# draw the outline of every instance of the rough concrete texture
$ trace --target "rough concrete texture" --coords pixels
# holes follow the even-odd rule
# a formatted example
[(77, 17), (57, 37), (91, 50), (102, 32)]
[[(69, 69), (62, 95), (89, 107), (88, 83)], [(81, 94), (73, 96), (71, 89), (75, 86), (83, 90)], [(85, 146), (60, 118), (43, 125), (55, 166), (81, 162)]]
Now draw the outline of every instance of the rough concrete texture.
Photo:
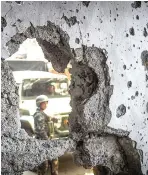
[[(111, 112), (109, 108), (109, 102), (111, 94), (112, 94), (113, 88), (110, 84), (110, 79), (108, 69), (108, 67), (106, 63), (107, 59), (103, 51), (95, 47), (88, 47), (90, 48), (84, 47), (81, 49), (76, 49), (74, 54), (76, 59), (72, 61), (72, 67), (71, 71), (72, 75), (72, 81), (70, 87), (71, 100), (72, 112), (70, 115), (69, 124), (70, 122), (70, 133), (73, 139), (77, 141), (77, 148), (74, 154), (75, 161), (76, 163), (85, 167), (89, 167), (93, 166), (100, 165), (108, 167), (111, 172), (116, 173), (125, 172), (123, 173), (130, 172), (128, 165), (126, 167), (126, 155), (123, 154), (120, 148), (122, 146), (117, 142), (117, 137), (121, 137), (128, 136), (128, 132), (121, 130), (116, 130), (107, 126), (111, 118)], [(139, 165), (137, 175), (141, 173), (140, 163), (140, 159), (136, 157), (132, 157)], [(120, 116), (125, 114), (125, 109), (120, 109)], [(136, 167), (133, 166), (132, 173), (136, 172)], [(124, 150), (128, 152), (130, 150)]]
[[(94, 48), (88, 47), (90, 48), (83, 47), (83, 49), (76, 49), (75, 53), (77, 61), (72, 63), (72, 68), (71, 72), (73, 76), (70, 88), (70, 93), (72, 97), (72, 108), (74, 109), (72, 115), (74, 120), (75, 116), (82, 128), (85, 132), (101, 130), (109, 123), (111, 116), (111, 112), (109, 108), (109, 100), (112, 93), (113, 88), (110, 85), (110, 79), (108, 71), (108, 67), (106, 63), (106, 58), (102, 50), (94, 47)], [(80, 117), (76, 116), (80, 114)], [(90, 67), (88, 71), (88, 66)], [(92, 69), (90, 72), (90, 68)]]
[[(42, 49), (47, 60), (51, 61), (52, 64), (54, 69), (59, 72), (64, 72), (65, 69), (69, 61), (72, 57), (70, 48), (68, 43), (69, 41), (69, 36), (64, 32), (57, 26), (56, 26), (52, 23), (48, 21), (46, 26), (40, 26), (34, 27), (32, 23), (30, 23), (30, 27), (23, 33), (18, 33), (11, 38), (11, 39), (6, 45), (8, 48), (10, 55), (14, 54), (19, 48), (20, 44), (21, 44), (28, 38), (35, 38)], [(56, 58), (56, 59), (53, 58), (57, 57)]]
[[(147, 118), (146, 105), (148, 97), (147, 88), (148, 88), (147, 79), (147, 71), (142, 64), (141, 57), (141, 53), (147, 49), (148, 41), (148, 37), (143, 36), (144, 27), (148, 28), (148, 3), (142, 2), (139, 3), (140, 5), (132, 7), (131, 4), (136, 2), (90, 2), (87, 8), (82, 2), (24, 2), (19, 5), (15, 2), (7, 3), (2, 1), (2, 16), (7, 20), (7, 26), (3, 29), (2, 36), (2, 57), (6, 58), (10, 55), (5, 44), (14, 36), (18, 33), (24, 33), (30, 26), (30, 21), (36, 29), (37, 26), (47, 26), (47, 21), (50, 21), (61, 27), (63, 31), (66, 31), (70, 37), (69, 40), (70, 47), (75, 49), (79, 47), (83, 44), (89, 47), (93, 46), (106, 49), (108, 58), (106, 62), (109, 68), (110, 77), (110, 84), (114, 86), (114, 90), (109, 103), (109, 107), (112, 113), (110, 120), (106, 118), (104, 123), (109, 122), (106, 128), (101, 132), (109, 133), (113, 132), (115, 136), (118, 130), (119, 133), (118, 127), (122, 129), (120, 133), (124, 135), (122, 130), (130, 131), (129, 137), (137, 142), (137, 148), (143, 150), (143, 159), (141, 162), (141, 167), (144, 175), (148, 172), (148, 122)], [(124, 104), (129, 107), (124, 116), (117, 118), (116, 115), (116, 110), (120, 104)], [(78, 22), (70, 27), (65, 20), (62, 18), (63, 14), (69, 19), (75, 15)], [(133, 27), (136, 35), (129, 35), (129, 28)], [(91, 108), (88, 105), (88, 110), (93, 111), (92, 108), (96, 110), (95, 99)], [(133, 100), (131, 100), (131, 96), (134, 96), (136, 91), (138, 91), (140, 95)], [(128, 89), (127, 85), (128, 80), (132, 82), (132, 86)], [(91, 93), (91, 98), (86, 100), (86, 104), (96, 95)], [(92, 71), (96, 74), (95, 70), (90, 65), (86, 64)], [(84, 129), (89, 121), (84, 120)], [(81, 130), (82, 126), (78, 124), (76, 129)], [(75, 43), (76, 38), (80, 39), (79, 44)], [(89, 125), (91, 127), (93, 123), (92, 118)], [(139, 20), (135, 19), (137, 14), (139, 16)], [(98, 124), (101, 123), (102, 118), (100, 117)], [(123, 69), (123, 65), (126, 65), (126, 70)], [(16, 23), (14, 28), (12, 25)], [(81, 117), (85, 119), (85, 115)], [(122, 78), (121, 74), (125, 75)], [(98, 86), (99, 84), (99, 78), (98, 80)], [(83, 134), (79, 134), (83, 137)], [(90, 117), (86, 116), (90, 119)]]
[[(119, 174), (119, 173), (123, 174), (127, 173), (129, 175), (142, 175), (141, 169), (141, 165), (139, 160), (140, 158), (138, 153), (134, 146), (135, 146), (132, 141), (132, 140), (126, 137), (120, 138), (111, 135), (103, 136), (97, 136), (93, 135), (90, 139), (87, 139), (83, 142), (80, 145), (77, 149), (77, 151), (75, 154), (75, 161), (77, 162), (85, 167), (90, 167), (94, 164), (99, 164), (100, 167), (106, 167), (110, 173), (111, 174)], [(107, 175), (106, 174), (105, 171), (103, 174)], [(95, 156), (98, 155), (100, 156)]]
[(2, 141), (1, 148), (1, 154), (2, 158), (1, 165), (1, 170), (2, 174), (21, 174), (23, 171), (31, 169), (36, 166), (40, 164), (47, 159), (51, 160), (58, 157), (62, 155), (67, 151), (69, 151), (75, 147), (75, 143), (71, 139), (65, 140), (43, 141), (39, 141), (28, 136), (26, 132), (23, 129), (22, 131), (19, 119), (18, 100), (18, 89), (16, 86), (12, 73), (9, 68), (7, 62), (3, 61), (1, 63), (1, 79), (2, 83), (1, 90), (1, 102), (2, 106), (1, 113), (1, 143)]

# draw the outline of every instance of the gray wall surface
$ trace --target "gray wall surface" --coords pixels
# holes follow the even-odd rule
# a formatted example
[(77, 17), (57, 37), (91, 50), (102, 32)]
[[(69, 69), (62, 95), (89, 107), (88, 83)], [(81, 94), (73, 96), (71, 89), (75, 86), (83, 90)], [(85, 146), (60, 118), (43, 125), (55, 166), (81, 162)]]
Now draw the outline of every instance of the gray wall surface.
[[(69, 44), (72, 49), (80, 48), (82, 44), (89, 46), (95, 45), (93, 46), (106, 50), (108, 58), (107, 63), (109, 67), (109, 73), (111, 78), (111, 82), (110, 84), (114, 86), (113, 93), (110, 100), (110, 109), (112, 113), (112, 117), (108, 126), (116, 129), (120, 128), (131, 132), (130, 133), (129, 137), (137, 142), (137, 148), (143, 150), (143, 156), (141, 152), (142, 170), (145, 175), (147, 170), (148, 173), (148, 70), (148, 3), (144, 2), (137, 4), (134, 2), (91, 2), (87, 4), (80, 2), (60, 2), (22, 2), (19, 4), (15, 2), (2, 2), (1, 15), (4, 19), (2, 26), (3, 27), (2, 38), (2, 57), (5, 58), (11, 56), (7, 50), (6, 43), (17, 33), (22, 33), (30, 26), (30, 22), (35, 26), (42, 26), (47, 24), (47, 21), (50, 21), (61, 27), (61, 29), (67, 32), (70, 38)], [(120, 112), (125, 114), (120, 116), (119, 112), (117, 113), (117, 108), (122, 104), (127, 108), (121, 108)], [(128, 82), (132, 82), (131, 88)]]

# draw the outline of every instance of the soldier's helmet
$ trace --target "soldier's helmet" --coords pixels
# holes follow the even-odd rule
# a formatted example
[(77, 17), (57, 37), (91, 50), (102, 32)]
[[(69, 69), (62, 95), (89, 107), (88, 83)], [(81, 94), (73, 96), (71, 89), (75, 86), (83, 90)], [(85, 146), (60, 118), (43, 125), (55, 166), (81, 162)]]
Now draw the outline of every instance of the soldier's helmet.
[(40, 104), (43, 102), (48, 102), (48, 97), (45, 95), (41, 95), (36, 98), (36, 103), (37, 107), (40, 107)]

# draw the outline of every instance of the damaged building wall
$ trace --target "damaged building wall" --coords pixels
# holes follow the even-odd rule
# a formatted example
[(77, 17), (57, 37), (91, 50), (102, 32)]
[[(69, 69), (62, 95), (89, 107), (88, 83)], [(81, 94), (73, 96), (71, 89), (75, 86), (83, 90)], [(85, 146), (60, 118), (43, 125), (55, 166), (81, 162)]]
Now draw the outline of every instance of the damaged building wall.
[(2, 83), (1, 90), (1, 101), (2, 105), (1, 112), (1, 127), (2, 129), (1, 134), (1, 138), (2, 142), (1, 147), (2, 164), (1, 170), (2, 174), (22, 174), (22, 172), (26, 170), (30, 170), (34, 167), (40, 164), (47, 159), (51, 160), (58, 157), (62, 155), (67, 151), (70, 151), (75, 148), (75, 144), (72, 139), (65, 140), (65, 139), (50, 141), (40, 140), (40, 142), (36, 139), (30, 138), (25, 131), (21, 129), (21, 124), (19, 119), (19, 115), (18, 102), (19, 102), (18, 95), (18, 88), (16, 85), (12, 72), (9, 67), (7, 62), (3, 60), (1, 62), (1, 79)]
[[(142, 170), (145, 175), (148, 170), (148, 122), (147, 103), (148, 95), (147, 90), (148, 86), (147, 63), (148, 55), (147, 57), (148, 45), (148, 2), (65, 2), (22, 2), (19, 4), (15, 2), (2, 2), (2, 57), (7, 58), (9, 55), (6, 45), (11, 39), (14, 36), (19, 33), (24, 33), (32, 24), (35, 28), (38, 26), (47, 26), (47, 21), (50, 21), (60, 26), (63, 30), (67, 32), (70, 37), (69, 39), (70, 47), (75, 49), (80, 48), (82, 44), (84, 45), (96, 47), (104, 49), (107, 59), (107, 64), (109, 68), (110, 80), (110, 85), (113, 85), (113, 93), (109, 102), (107, 98), (105, 103), (109, 103), (109, 107), (112, 114), (106, 118), (104, 115), (104, 119), (97, 120), (96, 111), (94, 108), (94, 115), (95, 123), (93, 117), (89, 118), (91, 109), (93, 108), (88, 105), (86, 111), (90, 109), (86, 118), (80, 118), (79, 123), (83, 122), (87, 126), (89, 123), (89, 128), (93, 126), (91, 129), (96, 131), (97, 126), (104, 128), (102, 123), (104, 123), (110, 131), (110, 127), (116, 129), (114, 133), (115, 135), (121, 133), (120, 129), (130, 132), (129, 137), (137, 142), (136, 148), (143, 151), (143, 154), (140, 150)], [(94, 66), (97, 65), (88, 65), (96, 72)], [(95, 99), (94, 94), (90, 93), (91, 97)], [(92, 85), (91, 89), (97, 91)], [(88, 122), (87, 117), (92, 121)], [(79, 55), (78, 50), (75, 55)], [(88, 54), (87, 59), (91, 56)], [(79, 67), (83, 68), (83, 64)], [(111, 94), (108, 94), (109, 99)], [(105, 133), (108, 133), (105, 128)], [(102, 109), (98, 110), (101, 112)]]

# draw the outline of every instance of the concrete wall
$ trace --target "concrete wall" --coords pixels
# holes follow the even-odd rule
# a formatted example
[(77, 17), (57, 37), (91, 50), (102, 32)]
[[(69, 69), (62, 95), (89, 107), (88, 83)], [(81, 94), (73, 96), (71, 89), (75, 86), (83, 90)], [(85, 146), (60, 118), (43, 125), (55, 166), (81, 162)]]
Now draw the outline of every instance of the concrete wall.
[[(148, 77), (146, 79), (148, 62), (146, 62), (147, 56), (141, 53), (144, 51), (148, 51), (148, 2), (142, 2), (141, 4), (133, 2), (92, 2), (88, 3), (76, 2), (22, 2), (19, 4), (15, 2), (2, 2), (2, 10), (1, 15), (6, 21), (2, 36), (2, 57), (7, 58), (9, 54), (6, 49), (5, 44), (17, 33), (23, 32), (30, 26), (30, 22), (35, 26), (45, 26), (48, 20), (60, 26), (63, 30), (67, 32), (70, 38), (70, 47), (75, 49), (81, 47), (82, 44), (89, 46), (93, 45), (99, 48), (106, 49), (108, 58), (107, 63), (109, 67), (109, 71), (111, 78), (111, 84), (114, 85), (113, 94), (110, 101), (110, 108), (112, 113), (112, 117), (108, 126), (118, 129), (118, 128), (131, 131), (129, 137), (137, 142), (137, 148), (143, 150), (143, 159), (142, 168), (144, 175), (148, 169), (148, 110), (146, 106), (148, 102)], [(126, 114), (120, 117), (116, 117), (116, 109), (122, 104), (124, 104), (126, 108)], [(127, 85), (128, 81), (132, 82), (130, 89)], [(142, 57), (143, 59), (143, 66), (142, 63)]]

